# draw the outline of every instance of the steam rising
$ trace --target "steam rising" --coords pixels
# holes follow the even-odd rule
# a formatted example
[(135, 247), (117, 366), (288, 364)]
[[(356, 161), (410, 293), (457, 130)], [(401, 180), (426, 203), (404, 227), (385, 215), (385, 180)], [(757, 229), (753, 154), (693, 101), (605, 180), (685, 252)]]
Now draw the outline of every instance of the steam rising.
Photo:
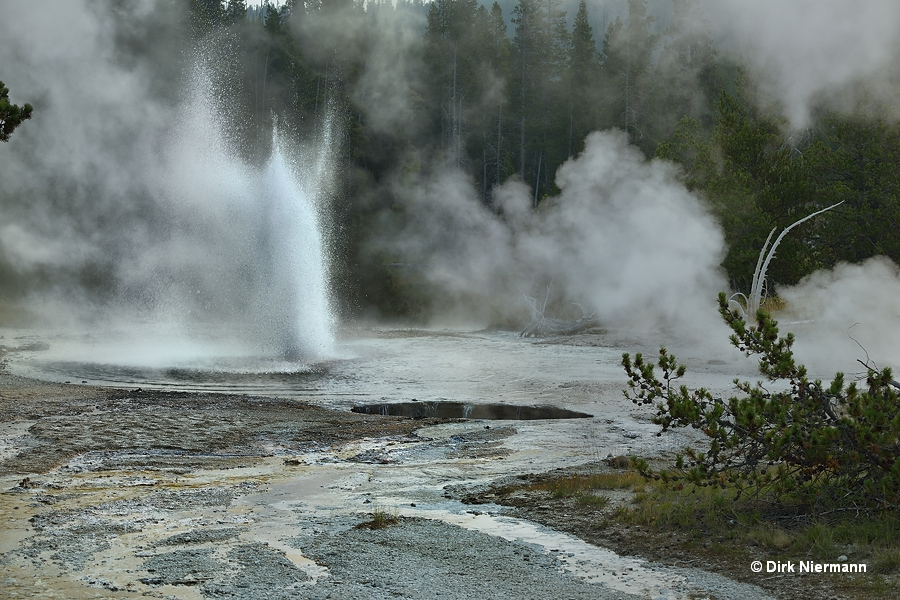
[(762, 81), (769, 96), (775, 99), (795, 128), (807, 127), (813, 108), (823, 103), (832, 108), (854, 109), (858, 101), (876, 105), (882, 111), (886, 111), (895, 119), (900, 117), (900, 108), (896, 101), (897, 59), (900, 54), (900, 4), (893, 0), (796, 0), (788, 2), (780, 0), (721, 0), (706, 5), (718, 38), (739, 57), (750, 64), (755, 78)]
[[(319, 210), (329, 189), (330, 146), (327, 127), (322, 149), (290, 147), (286, 140), (276, 140), (272, 156), (262, 169), (242, 163), (222, 128), (227, 97), (216, 87), (223, 80), (202, 56), (193, 65), (186, 93), (158, 94), (158, 78), (171, 75), (138, 59), (113, 55), (115, 35), (123, 33), (110, 19), (93, 11), (98, 5), (64, 1), (40, 12), (23, 9), (0, 30), (4, 49), (34, 47), (34, 55), (0, 56), (0, 65), (24, 63), (5, 80), (33, 97), (37, 115), (11, 148), (3, 148), (4, 217), (0, 232), (0, 252), (21, 272), (51, 280), (33, 289), (28, 301), (48, 326), (89, 322), (104, 329), (133, 329), (129, 350), (146, 357), (135, 345), (164, 346), (169, 357), (245, 352), (274, 357), (313, 358), (329, 353), (333, 326), (327, 288), (327, 266)], [(146, 24), (160, 8), (159, 19), (173, 14), (158, 2), (135, 3), (127, 18)], [(59, 37), (59, 44), (32, 43), (33, 32)], [(42, 65), (59, 65), (50, 76)]]
[[(8, 6), (0, 25), (2, 81), (36, 107), (33, 119), (16, 132), (13, 143), (0, 146), (0, 259), (30, 281), (28, 302), (47, 325), (86, 320), (112, 325), (140, 322), (162, 324), (165, 334), (196, 338), (194, 329), (214, 324), (237, 340), (250, 340), (261, 352), (328, 352), (332, 322), (328, 308), (326, 257), (319, 227), (298, 229), (283, 223), (317, 223), (330, 180), (329, 139), (302, 149), (277, 141), (272, 158), (262, 171), (236, 160), (230, 138), (218, 127), (224, 111), (214, 68), (202, 63), (194, 69), (172, 40), (186, 17), (168, 3), (146, 0), (109, 6), (87, 0), (45, 0), (37, 11), (23, 3)], [(395, 175), (387, 190), (403, 215), (402, 223), (387, 215), (372, 246), (421, 271), (442, 314), (482, 323), (517, 313), (527, 319), (523, 293), (542, 299), (548, 293), (554, 311), (580, 317), (576, 302), (609, 327), (647, 330), (661, 327), (674, 334), (723, 341), (726, 333), (714, 308), (715, 295), (727, 288), (719, 266), (724, 252), (723, 234), (700, 200), (678, 183), (674, 166), (646, 159), (617, 131), (589, 135), (584, 152), (563, 165), (555, 176), (561, 194), (535, 206), (531, 188), (515, 178), (493, 191), (493, 207), (486, 207), (465, 174), (423, 158), (425, 175)], [(715, 38), (748, 60), (794, 128), (805, 126), (823, 98), (852, 107), (862, 89), (870, 100), (897, 118), (900, 112), (887, 84), (897, 77), (900, 4), (892, 0), (801, 0), (794, 2), (729, 0), (707, 4)], [(799, 337), (798, 352), (826, 369), (841, 368), (864, 354), (847, 335), (848, 330), (881, 366), (900, 360), (882, 334), (900, 322), (895, 306), (900, 290), (898, 267), (881, 258), (812, 275), (799, 285), (782, 292), (798, 320), (816, 319)], [(417, 126), (409, 118), (421, 67), (416, 49), (421, 37), (399, 17), (379, 29), (360, 20), (324, 15), (293, 32), (307, 52), (357, 49), (368, 53), (365, 74), (352, 94), (370, 127), (381, 134)], [(124, 33), (136, 37), (140, 50), (124, 55), (116, 40)], [(193, 85), (185, 95), (180, 79), (186, 71)]]
[[(814, 376), (829, 378), (837, 371), (848, 373), (865, 372), (865, 368), (856, 360), (869, 361), (869, 366), (880, 368), (900, 366), (900, 350), (897, 346), (896, 332), (900, 329), (900, 268), (885, 257), (875, 257), (857, 265), (841, 263), (832, 270), (820, 270), (808, 276), (796, 286), (780, 290), (779, 295), (788, 302), (789, 309), (782, 320), (782, 330), (797, 331), (796, 351), (799, 359), (806, 361), (815, 368)], [(813, 320), (808, 323), (790, 323), (791, 320)]]
[(581, 304), (607, 325), (646, 329), (668, 326), (683, 333), (693, 329), (706, 332), (718, 317), (713, 305), (717, 292), (726, 288), (718, 267), (724, 251), (723, 235), (700, 201), (677, 181), (673, 166), (661, 161), (647, 162), (620, 131), (590, 134), (584, 152), (561, 167), (556, 179), (561, 195), (545, 202), (549, 207), (533, 212), (530, 189), (515, 180), (496, 191), (495, 199), (502, 211), (499, 217), (481, 205), (469, 181), (453, 171), (425, 184), (423, 189), (400, 190), (414, 218), (398, 238), (406, 256), (426, 257), (425, 271), (447, 301), (461, 312), (462, 301), (469, 316), (485, 316), (486, 309), (498, 301), (513, 305), (518, 290), (542, 299), (551, 280), (555, 298)]

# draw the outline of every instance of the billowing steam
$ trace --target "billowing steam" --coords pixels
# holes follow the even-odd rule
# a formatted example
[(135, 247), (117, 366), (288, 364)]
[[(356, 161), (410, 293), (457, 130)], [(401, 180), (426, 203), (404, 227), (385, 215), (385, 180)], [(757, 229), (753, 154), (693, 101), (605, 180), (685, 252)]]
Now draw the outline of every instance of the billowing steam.
[(677, 181), (672, 165), (659, 161), (647, 162), (620, 131), (590, 134), (584, 152), (561, 167), (556, 177), (561, 193), (534, 212), (530, 190), (518, 181), (508, 183), (495, 192), (495, 200), (500, 208), (500, 217), (483, 207), (467, 179), (450, 172), (418, 188), (400, 190), (412, 217), (406, 230), (395, 239), (405, 256), (423, 258), (426, 275), (457, 311), (481, 317), (498, 302), (514, 305), (518, 291), (543, 299), (552, 281), (551, 295), (581, 304), (606, 325), (647, 329), (667, 326), (684, 332), (693, 328), (704, 331), (717, 319), (714, 303), (717, 292), (726, 288), (718, 267), (724, 251), (724, 241), (718, 226), (699, 201)]
[[(24, 3), (10, 4), (0, 22), (0, 75), (17, 100), (34, 104), (34, 118), (16, 132), (13, 143), (0, 145), (0, 276), (32, 291), (26, 302), (47, 325), (70, 319), (166, 322), (175, 331), (213, 322), (269, 351), (315, 347), (328, 336), (325, 262), (319, 234), (272, 225), (317, 219), (315, 205), (328, 190), (328, 141), (314, 151), (280, 148), (264, 170), (243, 165), (217, 123), (226, 107), (212, 101), (210, 69), (191, 70), (190, 53), (181, 53), (186, 3), (155, 2), (105, 3), (84, 0), (45, 0), (38, 11)], [(536, 205), (531, 188), (515, 178), (493, 191), (493, 206), (488, 209), (465, 174), (422, 156), (423, 175), (397, 174), (386, 189), (402, 219), (386, 218), (373, 247), (424, 278), (439, 313), (481, 323), (514, 314), (528, 321), (524, 295), (548, 299), (559, 316), (580, 317), (576, 302), (608, 328), (655, 329), (723, 340), (726, 333), (714, 309), (715, 294), (728, 288), (719, 266), (725, 249), (721, 231), (700, 200), (681, 185), (671, 164), (646, 160), (619, 132), (592, 133), (582, 154), (566, 163), (555, 176), (561, 193)], [(823, 98), (842, 107), (866, 100), (900, 117), (895, 95), (885, 92), (897, 77), (900, 4), (892, 0), (799, 0), (795, 2), (730, 0), (704, 3), (722, 53), (739, 52), (794, 127), (804, 127)], [(826, 338), (798, 329), (800, 355), (848, 371), (847, 361), (865, 356), (848, 331), (879, 365), (900, 362), (883, 335), (900, 322), (894, 307), (900, 288), (896, 265), (878, 259), (817, 274), (783, 293), (795, 314), (781, 321), (814, 319), (832, 328)], [(366, 26), (365, 71), (351, 95), (369, 126), (380, 133), (419, 126), (409, 120), (422, 65), (414, 48), (422, 38), (398, 21), (382, 28)], [(292, 33), (309, 53), (356, 47), (363, 23), (322, 18)], [(297, 277), (298, 263), (319, 265), (314, 276)], [(23, 290), (6, 289), (0, 300)], [(289, 207), (276, 198), (293, 198)]]
[(309, 358), (329, 353), (333, 327), (327, 287), (327, 263), (318, 207), (328, 190), (330, 156), (327, 126), (322, 149), (292, 147), (284, 140), (276, 141), (271, 159), (261, 168), (243, 163), (223, 126), (229, 108), (214, 61), (189, 56), (152, 70), (145, 59), (154, 55), (155, 41), (132, 56), (115, 54), (116, 36), (123, 34), (123, 23), (150, 25), (179, 17), (163, 3), (139, 2), (125, 15), (102, 15), (98, 3), (59, 1), (33, 12), (23, 7), (0, 25), (0, 64), (18, 66), (3, 74), (6, 83), (29, 95), (37, 113), (2, 155), (3, 196), (0, 247), (3, 259), (34, 282), (27, 301), (45, 327), (85, 321), (103, 329), (135, 328), (129, 346), (156, 345), (168, 356), (240, 351), (274, 357)]
[(776, 101), (795, 129), (809, 125), (811, 113), (817, 106), (851, 110), (861, 102), (887, 112), (895, 119), (900, 117), (900, 107), (896, 100), (896, 84), (900, 75), (897, 58), (900, 53), (900, 3), (892, 0), (766, 0), (717, 0), (705, 3), (717, 38), (733, 56), (751, 67), (754, 79), (761, 82), (768, 96)]
[(813, 375), (825, 379), (830, 378), (837, 371), (848, 373), (865, 373), (865, 367), (856, 360), (867, 362), (873, 368), (894, 367), (895, 373), (900, 365), (900, 349), (897, 344), (896, 332), (900, 331), (900, 268), (885, 257), (876, 257), (857, 265), (839, 264), (832, 270), (822, 270), (809, 275), (796, 286), (780, 289), (779, 296), (786, 300), (789, 308), (781, 318), (784, 330), (795, 331), (797, 336), (796, 350), (798, 357), (814, 367)]

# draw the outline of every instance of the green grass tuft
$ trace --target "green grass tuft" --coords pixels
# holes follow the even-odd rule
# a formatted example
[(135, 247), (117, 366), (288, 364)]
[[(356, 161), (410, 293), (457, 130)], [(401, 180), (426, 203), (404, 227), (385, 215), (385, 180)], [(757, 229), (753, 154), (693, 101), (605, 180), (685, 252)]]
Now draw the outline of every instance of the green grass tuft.
[(385, 528), (399, 523), (399, 518), (398, 513), (394, 510), (387, 509), (383, 507), (376, 507), (371, 515), (371, 520), (358, 524), (355, 528), (376, 530)]

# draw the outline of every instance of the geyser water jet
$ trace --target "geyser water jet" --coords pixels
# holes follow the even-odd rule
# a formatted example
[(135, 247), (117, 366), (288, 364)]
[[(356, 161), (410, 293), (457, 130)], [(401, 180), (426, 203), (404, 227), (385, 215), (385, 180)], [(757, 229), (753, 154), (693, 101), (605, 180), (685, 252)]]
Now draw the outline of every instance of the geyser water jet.
[(258, 307), (262, 309), (257, 314), (259, 333), (273, 344), (273, 350), (292, 360), (312, 356), (322, 357), (331, 353), (333, 320), (328, 301), (327, 262), (318, 214), (309, 192), (298, 185), (276, 139), (275, 150), (263, 174), (260, 184), (260, 202), (264, 205), (268, 224), (260, 268), (264, 271), (264, 282)]
[(332, 355), (334, 319), (330, 306), (327, 240), (323, 230), (331, 173), (330, 130), (327, 117), (318, 139), (302, 144), (275, 130), (270, 154), (260, 167), (242, 160), (225, 96), (216, 93), (215, 74), (200, 63), (191, 74), (189, 91), (163, 137), (140, 163), (123, 158), (116, 171), (122, 186), (98, 199), (121, 210), (108, 220), (98, 218), (84, 236), (104, 241), (104, 255), (87, 259), (104, 266), (106, 296), (99, 302), (91, 291), (78, 288), (43, 295), (35, 305), (46, 314), (74, 315), (73, 322), (55, 327), (89, 332), (91, 338), (71, 337), (53, 342), (47, 360), (157, 368), (184, 368), (247, 373), (300, 371)]
[(212, 342), (211, 353), (241, 354), (292, 361), (313, 361), (327, 357), (332, 352), (334, 320), (330, 308), (328, 285), (328, 259), (322, 229), (323, 197), (327, 188), (330, 160), (328, 126), (317, 145), (291, 145), (275, 130), (270, 157), (262, 168), (248, 165), (238, 157), (234, 141), (225, 136), (227, 116), (208, 73), (199, 67), (195, 71), (193, 97), (185, 106), (181, 131), (163, 162), (169, 175), (162, 191), (171, 226), (165, 238), (151, 254), (154, 258), (137, 273), (149, 273), (155, 312), (154, 325), (172, 331), (171, 323), (194, 338), (199, 336)]

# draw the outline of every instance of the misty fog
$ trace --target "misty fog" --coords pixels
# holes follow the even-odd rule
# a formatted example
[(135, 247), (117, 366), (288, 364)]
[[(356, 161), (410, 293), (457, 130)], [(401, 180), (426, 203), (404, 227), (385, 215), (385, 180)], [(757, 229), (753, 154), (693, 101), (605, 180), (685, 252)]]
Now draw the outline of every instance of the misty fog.
[[(315, 122), (299, 119), (277, 130), (284, 143), (264, 142), (253, 160), (242, 147), (241, 106), (232, 93), (252, 76), (257, 112), (265, 114), (270, 55), (257, 53), (252, 69), (216, 46), (222, 38), (192, 38), (187, 3), (144, 0), (118, 4), (91, 0), (55, 0), (35, 6), (6, 1), (0, 27), (0, 74), (14, 101), (34, 104), (34, 114), (0, 150), (0, 316), (46, 327), (149, 322), (184, 332), (200, 322), (250, 328), (249, 338), (263, 347), (320, 344), (306, 340), (270, 340), (261, 331), (295, 326), (318, 340), (329, 339), (341, 263), (332, 249), (355, 245), (376, 264), (386, 256), (410, 267), (428, 295), (431, 320), (480, 326), (528, 323), (523, 296), (549, 297), (558, 313), (577, 319), (580, 304), (606, 328), (653, 330), (698, 340), (726, 336), (715, 307), (716, 293), (732, 289), (721, 264), (727, 248), (723, 232), (702, 194), (686, 187), (679, 166), (648, 156), (621, 127), (590, 133), (547, 179), (537, 199), (534, 179), (513, 174), (491, 186), (487, 198), (469, 172), (428, 144), (415, 145), (427, 125), (419, 116), (427, 72), (420, 46), (425, 18), (410, 11), (380, 17), (325, 13), (292, 23), (287, 32), (312, 60), (331, 61), (327, 77), (306, 83), (325, 107), (328, 82), (350, 77), (353, 65), (364, 65), (346, 92), (353, 104), (332, 121), (325, 110)], [(800, 135), (819, 111), (871, 108), (893, 123), (900, 114), (897, 97), (900, 6), (892, 1), (702, 2), (718, 53), (747, 67), (761, 108), (781, 115), (788, 135)], [(792, 310), (782, 321), (815, 321), (798, 340), (798, 354), (823, 368), (849, 370), (865, 350), (879, 367), (900, 363), (892, 333), (900, 324), (900, 273), (888, 258), (876, 257), (808, 275), (799, 284), (777, 288)], [(368, 174), (350, 164), (355, 150), (339, 147), (359, 122), (386, 147), (383, 154), (418, 166), (376, 165)], [(465, 119), (502, 108), (500, 96), (512, 83), (484, 69), (482, 97), (460, 100)], [(376, 206), (364, 239), (347, 240), (353, 205)], [(311, 209), (281, 213), (272, 197), (300, 195)], [(588, 2), (593, 13), (626, 18), (625, 3)], [(353, 293), (358, 315), (390, 316), (365, 306), (365, 283)], [(304, 283), (321, 277), (319, 288), (302, 292), (282, 278), (287, 270)], [(650, 13), (666, 14), (672, 2), (649, 2)], [(262, 137), (267, 139), (277, 116), (268, 115)]]

